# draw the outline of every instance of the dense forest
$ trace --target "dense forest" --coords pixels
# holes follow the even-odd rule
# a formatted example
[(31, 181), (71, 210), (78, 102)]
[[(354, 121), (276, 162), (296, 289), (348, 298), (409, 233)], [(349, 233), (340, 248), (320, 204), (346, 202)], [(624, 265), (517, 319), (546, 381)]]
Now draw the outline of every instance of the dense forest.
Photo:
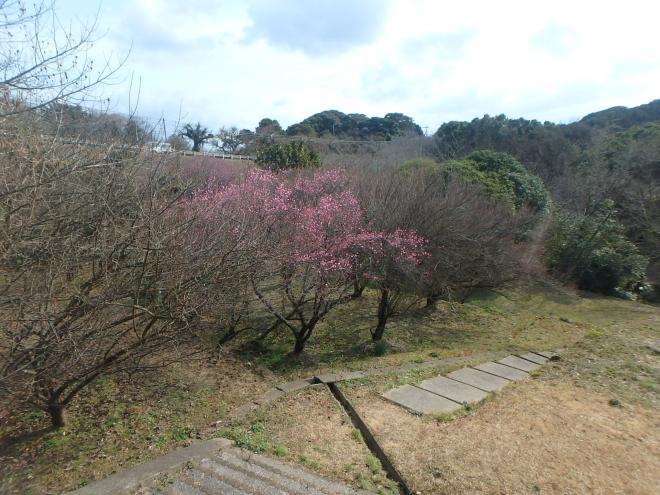
[(503, 115), (476, 118), (469, 122), (449, 122), (442, 125), (434, 135), (432, 153), (438, 161), (461, 158), (476, 150), (488, 149), (509, 153), (542, 178), (551, 192), (555, 202), (573, 212), (583, 215), (591, 215), (607, 200), (612, 200), (628, 237), (638, 245), (641, 252), (650, 257), (652, 274), (659, 261), (660, 245), (660, 99), (632, 108), (618, 106), (588, 115), (576, 122), (564, 125), (523, 119), (510, 119)]

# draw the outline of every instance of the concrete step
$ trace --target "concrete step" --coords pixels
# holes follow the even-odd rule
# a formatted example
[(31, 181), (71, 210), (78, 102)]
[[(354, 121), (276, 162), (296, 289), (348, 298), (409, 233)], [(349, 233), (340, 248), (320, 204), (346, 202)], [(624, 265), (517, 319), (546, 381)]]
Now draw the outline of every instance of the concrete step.
[(461, 404), (429, 391), (415, 386), (406, 384), (396, 388), (382, 395), (385, 398), (394, 403), (404, 407), (414, 412), (423, 414), (442, 413), (451, 413), (462, 408)]
[(254, 466), (259, 466), (271, 472), (300, 483), (309, 491), (304, 493), (315, 493), (310, 490), (315, 490), (323, 494), (330, 495), (370, 495), (370, 492), (353, 489), (345, 485), (328, 480), (292, 465), (269, 457), (249, 452), (242, 449), (232, 448), (225, 451), (228, 454), (233, 455), (239, 459), (247, 461)]
[(374, 495), (320, 477), (296, 466), (234, 447), (231, 441), (223, 439), (213, 439), (194, 444), (190, 447), (179, 449), (162, 457), (90, 484), (68, 495), (133, 495), (137, 493), (153, 495), (159, 494), (176, 495)]
[(269, 481), (265, 481), (251, 475), (249, 471), (238, 470), (226, 465), (217, 458), (211, 459), (203, 459), (199, 464), (198, 469), (208, 475), (216, 478), (233, 487), (251, 495), (271, 494), (276, 495), (287, 495), (286, 491), (281, 489)]
[(473, 367), (476, 369), (510, 380), (520, 380), (529, 377), (529, 374), (516, 368), (513, 368), (502, 364), (491, 362), (487, 362)]
[(206, 493), (197, 487), (190, 484), (184, 481), (180, 480), (175, 480), (171, 483), (166, 485), (162, 492), (166, 495), (206, 495)]
[(288, 475), (284, 475), (279, 472), (260, 465), (240, 458), (225, 452), (220, 454), (220, 462), (226, 466), (242, 472), (246, 475), (274, 485), (292, 495), (325, 495), (325, 493), (316, 489), (305, 482), (300, 480), (297, 470), (291, 469)]
[(237, 488), (227, 483), (215, 476), (199, 469), (190, 469), (181, 476), (181, 480), (176, 480), (184, 482), (187, 486), (191, 486), (198, 490), (205, 495), (219, 494), (228, 495), (249, 495), (253, 492), (247, 492)]
[(478, 370), (470, 368), (462, 368), (452, 372), (447, 375), (448, 378), (461, 382), (488, 392), (492, 392), (500, 390), (510, 383), (510, 381), (506, 379)]
[(163, 491), (169, 495), (350, 495), (362, 493), (340, 484), (329, 481), (295, 467), (264, 456), (260, 456), (243, 450), (234, 448), (200, 460), (191, 467), (184, 469), (174, 476), (174, 480), (166, 484)]
[(546, 363), (546, 362), (550, 359), (546, 357), (533, 352), (529, 352), (524, 354), (520, 354), (519, 357), (535, 363), (538, 364), (542, 365)]
[(529, 373), (541, 367), (541, 365), (522, 358), (517, 356), (512, 355), (504, 358), (496, 362), (497, 363), (512, 367)]

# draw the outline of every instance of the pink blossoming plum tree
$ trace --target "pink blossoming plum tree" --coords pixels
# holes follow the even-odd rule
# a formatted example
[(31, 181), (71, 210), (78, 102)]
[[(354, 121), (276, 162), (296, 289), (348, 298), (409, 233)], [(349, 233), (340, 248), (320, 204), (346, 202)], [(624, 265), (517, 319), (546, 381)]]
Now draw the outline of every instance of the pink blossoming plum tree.
[(378, 273), (362, 265), (368, 260), (368, 266), (382, 267), (381, 259), (385, 256), (400, 263), (417, 264), (421, 239), (412, 232), (398, 230), (390, 234), (372, 229), (365, 223), (364, 213), (344, 174), (337, 170), (327, 170), (298, 176), (288, 173), (277, 174), (269, 171), (253, 171), (241, 182), (216, 190), (210, 188), (198, 194), (194, 200), (209, 205), (209, 211), (215, 211), (208, 219), (213, 222), (213, 215), (232, 216), (241, 228), (236, 230), (238, 248), (251, 251), (253, 265), (248, 282), (256, 298), (276, 321), (291, 331), (295, 343), (293, 353), (300, 355), (318, 322), (337, 305), (349, 300), (356, 272), (364, 273), (368, 277), (379, 277)]

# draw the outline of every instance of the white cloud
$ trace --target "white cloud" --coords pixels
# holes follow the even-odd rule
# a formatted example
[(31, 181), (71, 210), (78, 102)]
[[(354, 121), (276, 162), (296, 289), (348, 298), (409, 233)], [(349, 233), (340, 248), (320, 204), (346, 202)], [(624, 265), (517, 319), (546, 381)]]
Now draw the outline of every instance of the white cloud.
[[(142, 76), (141, 111), (155, 117), (162, 112), (170, 119), (176, 118), (181, 104), (186, 120), (199, 120), (210, 126), (231, 125), (254, 128), (261, 117), (273, 117), (286, 126), (325, 108), (380, 116), (395, 111), (406, 113), (431, 129), (450, 119), (469, 119), (486, 113), (565, 121), (615, 104), (634, 105), (660, 97), (660, 35), (655, 25), (660, 13), (657, 2), (630, 0), (626, 2), (558, 1), (547, 3), (520, 1), (476, 1), (454, 2), (392, 0), (388, 9), (380, 8), (381, 2), (310, 2), (306, 0), (271, 2), (252, 0), (179, 2), (175, 0), (144, 0), (129, 2), (104, 0), (99, 21), (100, 31), (108, 31), (98, 51), (124, 53), (132, 39), (134, 45), (126, 69)], [(81, 0), (59, 0), (65, 14), (82, 16), (95, 11)], [(119, 108), (126, 104), (124, 85), (107, 89), (115, 95)]]

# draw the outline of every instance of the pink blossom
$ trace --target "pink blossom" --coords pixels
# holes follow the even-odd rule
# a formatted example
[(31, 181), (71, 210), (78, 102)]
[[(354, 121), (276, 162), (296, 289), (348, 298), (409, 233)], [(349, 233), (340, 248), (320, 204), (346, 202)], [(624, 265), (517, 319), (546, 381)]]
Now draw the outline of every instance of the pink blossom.
[(424, 255), (425, 240), (413, 231), (398, 229), (389, 233), (373, 231), (366, 225), (363, 211), (357, 198), (351, 190), (345, 174), (339, 170), (320, 171), (308, 176), (298, 177), (261, 170), (254, 170), (241, 181), (217, 189), (211, 185), (197, 192), (191, 201), (199, 209), (201, 218), (214, 223), (227, 218), (240, 218), (243, 231), (237, 227), (224, 231), (224, 235), (254, 236), (267, 234), (280, 236), (271, 256), (289, 267), (286, 272), (303, 266), (316, 271), (320, 279), (326, 282), (332, 277), (335, 281), (348, 279), (364, 257), (372, 259), (371, 266), (379, 266), (379, 257), (392, 256), (397, 262), (417, 264)]

